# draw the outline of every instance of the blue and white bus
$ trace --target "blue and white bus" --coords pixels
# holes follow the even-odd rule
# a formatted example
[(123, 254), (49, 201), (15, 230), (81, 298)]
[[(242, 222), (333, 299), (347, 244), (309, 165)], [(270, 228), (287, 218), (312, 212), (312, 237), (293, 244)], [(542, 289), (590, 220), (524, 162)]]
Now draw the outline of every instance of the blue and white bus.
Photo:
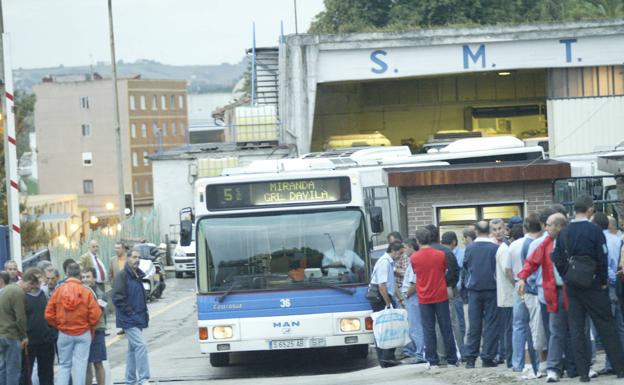
[(397, 189), (386, 187), (382, 178), (384, 166), (437, 166), (453, 163), (511, 160), (521, 157), (531, 159), (543, 156), (541, 148), (516, 147), (491, 149), (482, 149), (469, 143), (475, 150), (412, 156), (407, 148), (391, 147), (356, 149), (309, 155), (296, 159), (257, 161), (243, 169), (223, 172), (230, 175), (198, 179), (195, 183), (194, 214), (190, 208), (181, 211), (180, 244), (185, 246), (195, 234), (198, 323), (200, 351), (209, 355), (212, 366), (227, 366), (232, 352), (330, 347), (346, 346), (353, 358), (365, 358), (373, 340), (371, 310), (365, 295), (372, 267), (370, 253), (374, 233), (385, 243), (385, 232), (405, 228), (401, 207), (404, 203)]
[[(209, 354), (212, 366), (228, 366), (230, 352), (346, 346), (354, 357), (365, 358), (373, 339), (370, 307), (365, 295), (370, 273), (369, 244), (371, 227), (367, 224), (362, 191), (357, 173), (347, 170), (323, 170), (319, 171), (247, 174), (199, 179), (196, 183), (195, 219), (197, 299), (200, 351)], [(190, 222), (182, 221), (182, 238), (187, 237)], [(374, 216), (372, 228), (379, 232), (380, 219)]]

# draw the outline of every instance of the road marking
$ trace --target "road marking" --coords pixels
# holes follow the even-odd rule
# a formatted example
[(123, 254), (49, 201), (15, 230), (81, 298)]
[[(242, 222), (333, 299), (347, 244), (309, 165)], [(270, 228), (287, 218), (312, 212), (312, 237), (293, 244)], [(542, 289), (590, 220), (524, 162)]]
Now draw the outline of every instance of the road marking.
[[(150, 320), (152, 320), (158, 316), (166, 312), (172, 308), (192, 298), (196, 298), (196, 294), (194, 294), (182, 298), (178, 300), (151, 314), (150, 315)], [(124, 335), (117, 335), (111, 339), (106, 343), (106, 347), (109, 347), (122, 339)]]

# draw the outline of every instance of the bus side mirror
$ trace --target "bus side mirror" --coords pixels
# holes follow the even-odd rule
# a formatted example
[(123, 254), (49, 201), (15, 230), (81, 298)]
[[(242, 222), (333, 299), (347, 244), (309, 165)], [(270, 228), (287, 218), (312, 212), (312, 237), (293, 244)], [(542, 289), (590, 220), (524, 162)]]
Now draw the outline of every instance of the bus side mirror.
[(180, 223), (180, 245), (183, 246), (188, 246), (191, 244), (192, 238), (192, 230), (193, 224), (191, 220), (182, 220)]
[(382, 233), (384, 229), (383, 224), (383, 215), (381, 207), (374, 206), (370, 208), (370, 224), (372, 233), (377, 234)]

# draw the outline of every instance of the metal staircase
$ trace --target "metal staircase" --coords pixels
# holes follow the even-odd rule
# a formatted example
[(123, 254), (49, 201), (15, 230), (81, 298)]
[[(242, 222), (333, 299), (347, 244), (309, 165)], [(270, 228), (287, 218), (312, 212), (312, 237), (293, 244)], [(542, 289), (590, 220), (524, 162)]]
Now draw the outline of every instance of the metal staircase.
[[(278, 79), (279, 57), (279, 52), (278, 47), (264, 47), (262, 48), (256, 48), (256, 104), (261, 105), (278, 105)], [(251, 57), (252, 51), (250, 48), (247, 52)]]

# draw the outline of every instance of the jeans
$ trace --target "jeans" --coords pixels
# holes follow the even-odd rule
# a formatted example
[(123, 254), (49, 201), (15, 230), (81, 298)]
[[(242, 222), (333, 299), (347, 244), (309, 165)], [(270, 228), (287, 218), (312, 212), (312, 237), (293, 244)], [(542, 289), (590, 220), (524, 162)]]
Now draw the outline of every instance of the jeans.
[(148, 358), (147, 345), (143, 337), (141, 329), (135, 327), (133, 328), (124, 329), (126, 337), (128, 341), (127, 364), (126, 369), (126, 384), (130, 385), (139, 384), (149, 380), (150, 374)]
[[(611, 311), (615, 318), (616, 327), (620, 340), (621, 345), (624, 346), (624, 318), (620, 306), (620, 302), (616, 294), (615, 287), (610, 285), (609, 288), (609, 296), (611, 303)], [(612, 369), (612, 366), (608, 358), (607, 358), (605, 362), (605, 369)]]
[(499, 331), (498, 354), (500, 359), (505, 361), (508, 367), (512, 367), (512, 333), (513, 311), (513, 307), (498, 307), (497, 309), (498, 313)]
[[(455, 310), (457, 301), (462, 299), (459, 295), (455, 296), (454, 291), (447, 287), (449, 302), (449, 309), (453, 334), (457, 349), (459, 353), (463, 352), (464, 344), (464, 340), (460, 330), (460, 326), (458, 316)], [(444, 339), (440, 329), (439, 324), (436, 324), (437, 352), (440, 359), (440, 363), (445, 364), (446, 362), (446, 353)]]
[(529, 321), (530, 317), (529, 312), (523, 299), (514, 291), (514, 300), (512, 328), (512, 369), (517, 372), (523, 370), (525, 366), (525, 346), (528, 346), (529, 355), (531, 358), (531, 363), (535, 372), (537, 372), (539, 363), (538, 355), (534, 348)]
[(417, 296), (415, 293), (407, 298), (405, 302), (408, 313), (409, 329), (409, 334), (411, 343), (406, 346), (403, 351), (407, 356), (424, 359), (424, 338), (419, 305)]
[(603, 342), (606, 353), (616, 373), (624, 373), (624, 352), (616, 329), (614, 316), (611, 312), (611, 304), (607, 290), (595, 288), (585, 289), (579, 289), (572, 287), (567, 288), (569, 304), (569, 322), (577, 370), (579, 375), (587, 377), (590, 365), (589, 357), (591, 352), (586, 340), (586, 318), (588, 314), (596, 327), (599, 337)]
[(545, 336), (545, 331), (542, 318), (541, 307), (538, 297), (539, 296), (526, 293), (524, 299), (524, 301), (529, 313), (529, 322), (534, 349), (539, 353), (548, 349), (548, 341)]
[(564, 306), (564, 297), (562, 288), (558, 288), (557, 292), (558, 300), (558, 309), (556, 313), (549, 313), (549, 324), (550, 334), (547, 358), (547, 370), (551, 370), (555, 371), (560, 375), (563, 373), (564, 365), (569, 377), (576, 376), (576, 366), (574, 360), (574, 356), (572, 351), (570, 330), (568, 324), (568, 314)]
[(71, 377), (73, 384), (85, 384), (86, 372), (91, 341), (91, 333), (88, 329), (86, 332), (80, 335), (76, 336), (69, 335), (59, 331), (57, 344), (59, 360), (59, 368), (56, 385), (68, 385)]
[(464, 307), (464, 302), (462, 297), (459, 294), (454, 301), (451, 301), (451, 306), (453, 306), (457, 315), (459, 327), (459, 335), (455, 335), (455, 340), (461, 340), (461, 345), (457, 344), (461, 352), (463, 349), (464, 341), (466, 333), (466, 327)]
[(493, 361), (497, 352), (497, 346), (498, 320), (496, 290), (488, 290), (480, 291), (468, 290), (469, 305), (468, 309), (469, 317), (469, 326), (468, 337), (465, 346), (465, 356), (468, 361), (475, 361), (479, 351), (481, 339), (483, 333), (483, 348), (481, 352), (481, 357), (482, 361)]
[(445, 301), (431, 304), (420, 304), (421, 317), (425, 343), (426, 359), (431, 365), (439, 365), (439, 357), (437, 353), (436, 320), (439, 325), (445, 347), (446, 359), (449, 364), (453, 365), (457, 363), (457, 353), (451, 324), (449, 302)]
[(18, 385), (20, 377), (22, 363), (21, 362), (21, 346), (19, 340), (10, 338), (4, 336), (0, 336), (0, 385)]

